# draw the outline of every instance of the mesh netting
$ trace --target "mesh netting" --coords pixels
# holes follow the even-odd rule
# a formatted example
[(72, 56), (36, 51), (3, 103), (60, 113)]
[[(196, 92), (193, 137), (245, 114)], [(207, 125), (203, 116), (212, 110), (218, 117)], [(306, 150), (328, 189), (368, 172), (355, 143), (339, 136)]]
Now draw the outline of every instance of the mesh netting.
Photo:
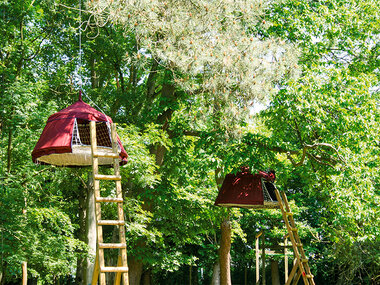
[(263, 191), (264, 201), (273, 201), (267, 189), (266, 184), (264, 179), (261, 179), (262, 183), (262, 187)]
[[(90, 127), (89, 122), (85, 121), (80, 121), (75, 119), (73, 131), (72, 146), (77, 145), (91, 145), (90, 134)], [(112, 147), (110, 127), (108, 122), (96, 122), (96, 132), (97, 146), (104, 147)]]
[[(92, 162), (90, 132), (90, 126), (88, 121), (75, 119), (74, 123), (72, 141), (72, 153), (60, 153), (45, 155), (38, 158), (39, 162), (61, 166), (87, 166), (92, 164)], [(97, 122), (96, 125), (97, 153), (101, 155), (106, 155), (113, 154), (111, 139), (110, 126), (108, 122)], [(113, 165), (113, 158), (99, 157), (98, 160), (99, 165)], [(118, 151), (120, 154), (121, 149), (119, 144), (118, 147)]]
[(263, 188), (264, 201), (273, 202), (277, 202), (277, 200), (275, 192), (275, 186), (270, 182), (265, 181), (267, 180), (262, 179), (262, 190)]

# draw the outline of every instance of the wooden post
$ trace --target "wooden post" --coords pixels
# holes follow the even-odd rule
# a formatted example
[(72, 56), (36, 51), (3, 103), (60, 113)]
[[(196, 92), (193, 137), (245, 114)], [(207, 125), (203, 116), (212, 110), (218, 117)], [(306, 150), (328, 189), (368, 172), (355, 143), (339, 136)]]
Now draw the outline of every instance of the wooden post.
[(261, 231), (256, 235), (255, 248), (256, 266), (256, 285), (258, 285), (260, 280), (260, 272), (259, 257), (260, 253), (259, 250), (259, 238), (262, 234), (262, 231)]
[(287, 252), (288, 238), (288, 234), (284, 236), (284, 258), (285, 274), (285, 283), (287, 282), (288, 278), (288, 259)]
[(27, 285), (27, 262), (22, 262), (22, 285)]
[(265, 269), (265, 234), (263, 231), (262, 237), (262, 241), (261, 239), (262, 245), (262, 284), (264, 285), (266, 284)]

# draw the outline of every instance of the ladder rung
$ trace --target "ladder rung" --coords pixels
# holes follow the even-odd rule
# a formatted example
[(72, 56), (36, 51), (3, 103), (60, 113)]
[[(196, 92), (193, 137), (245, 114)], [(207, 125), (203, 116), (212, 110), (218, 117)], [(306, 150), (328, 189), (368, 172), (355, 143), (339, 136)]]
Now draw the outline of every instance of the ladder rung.
[(293, 216), (293, 213), (291, 212), (286, 212), (286, 215), (289, 216)]
[(97, 223), (99, 225), (124, 225), (125, 223), (124, 221), (120, 220), (98, 220)]
[(307, 263), (308, 261), (308, 259), (302, 259), (302, 263)]
[(119, 158), (119, 154), (111, 153), (104, 154), (96, 152), (93, 155), (93, 157), (98, 157), (113, 158)]
[(302, 247), (304, 245), (301, 243), (296, 243), (297, 248), (298, 247)]
[(311, 279), (314, 277), (312, 274), (306, 274), (305, 277)]
[(96, 174), (95, 176), (94, 174), (94, 179), (99, 180), (121, 180), (121, 176), (117, 175), (104, 175)]
[(100, 267), (100, 272), (128, 272), (128, 267)]
[(298, 229), (294, 227), (295, 228), (291, 228), (291, 231), (296, 232), (298, 231)]
[(121, 203), (123, 202), (123, 198), (105, 197), (96, 197), (96, 202), (112, 202)]
[(113, 249), (120, 248), (126, 248), (126, 243), (99, 243), (99, 248), (109, 248)]

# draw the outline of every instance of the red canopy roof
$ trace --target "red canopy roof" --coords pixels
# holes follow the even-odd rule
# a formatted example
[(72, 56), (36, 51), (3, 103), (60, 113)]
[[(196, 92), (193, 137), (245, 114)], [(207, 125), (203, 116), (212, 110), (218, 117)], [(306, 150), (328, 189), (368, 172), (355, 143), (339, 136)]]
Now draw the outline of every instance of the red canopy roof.
[[(83, 102), (81, 96), (78, 101), (66, 108), (50, 116), (47, 121), (46, 125), (32, 153), (32, 160), (36, 163), (38, 158), (45, 155), (72, 152), (72, 148), (71, 145), (75, 119), (79, 119), (87, 121), (106, 122), (112, 123), (112, 119), (84, 102)], [(127, 161), (127, 154), (121, 143), (119, 137), (117, 136), (119, 146), (121, 150), (120, 153), (121, 164), (125, 164)]]
[(264, 199), (262, 183), (262, 178), (268, 181), (274, 181), (275, 178), (274, 173), (268, 173), (260, 171), (259, 173), (255, 174), (251, 174), (248, 168), (242, 168), (242, 171), (235, 174), (227, 174), (224, 180), (215, 202), (215, 205), (231, 207), (247, 207), (251, 205), (264, 205)]

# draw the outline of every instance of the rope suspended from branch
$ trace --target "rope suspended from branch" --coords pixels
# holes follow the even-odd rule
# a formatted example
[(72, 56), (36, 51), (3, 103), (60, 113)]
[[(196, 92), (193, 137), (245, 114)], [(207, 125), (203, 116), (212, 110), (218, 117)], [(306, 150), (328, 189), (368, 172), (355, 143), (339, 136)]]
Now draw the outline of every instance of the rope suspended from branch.
[(83, 89), (82, 70), (82, 22), (82, 5), (81, 0), (79, 0), (79, 56), (78, 54), (79, 60), (79, 69), (78, 73), (79, 77), (79, 98), (82, 99), (82, 94), (88, 99), (91, 104), (95, 106), (98, 110), (104, 114), (106, 118), (108, 123), (110, 123), (107, 116), (103, 110), (85, 93)]
[(83, 86), (82, 79), (82, 30), (82, 15), (81, 10), (82, 12), (81, 4), (81, 0), (79, 0), (79, 73), (79, 84), (80, 92), (82, 89), (82, 84)]

